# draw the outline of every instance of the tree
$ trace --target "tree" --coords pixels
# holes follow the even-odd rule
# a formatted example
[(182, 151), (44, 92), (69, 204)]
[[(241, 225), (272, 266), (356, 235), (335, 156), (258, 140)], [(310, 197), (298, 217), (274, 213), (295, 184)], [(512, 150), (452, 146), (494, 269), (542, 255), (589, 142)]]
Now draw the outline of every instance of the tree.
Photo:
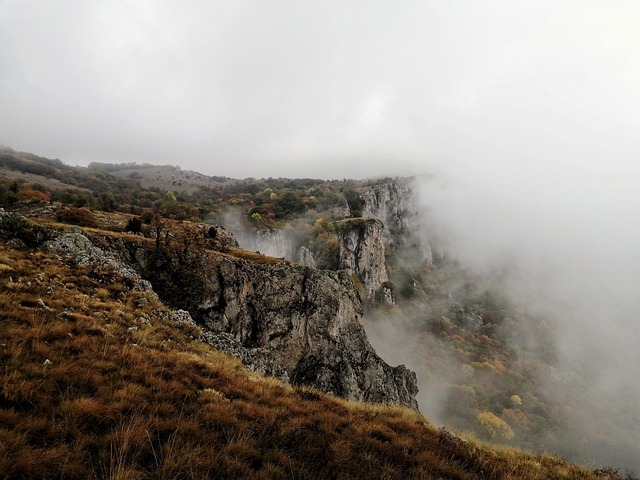
[(505, 421), (489, 411), (479, 413), (476, 418), (478, 422), (491, 439), (496, 440), (509, 440), (513, 438), (515, 434), (509, 425)]

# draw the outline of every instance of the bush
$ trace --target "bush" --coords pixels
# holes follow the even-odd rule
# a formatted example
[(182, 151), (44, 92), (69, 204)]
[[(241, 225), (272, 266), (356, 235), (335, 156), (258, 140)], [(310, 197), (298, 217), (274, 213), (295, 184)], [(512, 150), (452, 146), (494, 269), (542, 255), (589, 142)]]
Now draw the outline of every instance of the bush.
[(490, 412), (486, 411), (478, 414), (477, 419), (478, 423), (483, 427), (490, 438), (494, 440), (509, 440), (514, 437), (514, 433), (510, 426), (502, 419)]
[(133, 217), (128, 220), (128, 221), (125, 227), (125, 231), (130, 232), (136, 233), (140, 233), (142, 229), (143, 222), (142, 218), (138, 217)]
[(51, 237), (47, 229), (38, 224), (34, 224), (18, 214), (9, 213), (0, 215), (0, 236), (8, 240), (12, 240), (16, 239), (22, 241), (27, 247), (34, 247), (40, 245)]
[(91, 210), (84, 208), (71, 207), (58, 210), (56, 213), (57, 220), (64, 223), (73, 224), (81, 226), (93, 227), (97, 227), (97, 219)]

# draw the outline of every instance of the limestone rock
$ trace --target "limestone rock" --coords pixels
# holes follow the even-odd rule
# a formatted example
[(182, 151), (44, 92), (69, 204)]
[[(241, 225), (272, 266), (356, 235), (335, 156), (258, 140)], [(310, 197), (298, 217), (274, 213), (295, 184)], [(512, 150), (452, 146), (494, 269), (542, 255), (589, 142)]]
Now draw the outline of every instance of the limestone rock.
[(197, 325), (193, 319), (188, 311), (180, 309), (176, 310), (172, 310), (170, 313), (170, 318), (173, 322), (178, 323), (184, 323), (195, 326)]
[(384, 225), (380, 220), (369, 218), (358, 218), (335, 222), (336, 231), (339, 237), (340, 249), (339, 267), (350, 273), (356, 274), (361, 279), (364, 286), (366, 296), (371, 299), (383, 284), (389, 280), (386, 270), (385, 261), (385, 244)]
[(413, 192), (408, 184), (405, 182), (397, 179), (385, 181), (361, 188), (358, 193), (363, 202), (362, 215), (364, 217), (376, 218), (384, 222), (388, 229), (392, 232), (402, 233), (409, 227), (415, 210)]
[[(417, 408), (415, 397), (417, 390), (415, 374), (402, 367), (390, 367), (376, 353), (368, 341), (361, 323), (363, 307), (359, 294), (348, 273), (317, 270), (287, 263), (271, 265), (255, 264), (239, 259), (207, 252), (194, 254), (188, 259), (175, 257), (162, 266), (172, 282), (154, 281), (154, 287), (162, 299), (173, 307), (188, 310), (195, 321), (214, 336), (225, 333), (245, 349), (271, 355), (285, 371), (293, 383), (309, 385), (348, 399), (400, 404)], [(238, 356), (244, 358), (245, 354), (240, 352)]]
[(293, 260), (293, 246), (282, 230), (260, 230), (256, 232), (256, 249), (260, 251), (261, 253), (269, 256)]
[(211, 246), (221, 251), (225, 251), (227, 247), (238, 247), (239, 244), (234, 235), (228, 230), (222, 226), (218, 225), (214, 225), (208, 226), (203, 225), (203, 228), (207, 228), (207, 235), (214, 245)]
[(218, 350), (240, 359), (245, 366), (250, 370), (260, 374), (274, 377), (285, 383), (290, 383), (289, 375), (274, 355), (264, 348), (247, 348), (241, 345), (231, 334), (223, 332), (215, 334), (210, 331), (203, 331), (199, 339)]
[[(154, 249), (141, 241), (103, 236), (90, 237), (78, 226), (61, 232), (39, 226), (38, 238), (52, 238), (43, 245), (56, 253), (65, 261), (73, 264), (105, 267), (130, 280), (135, 287), (156, 294), (175, 310), (169, 317), (174, 321), (194, 322), (203, 328), (202, 340), (238, 357), (251, 369), (297, 384), (309, 385), (348, 399), (403, 405), (416, 408), (417, 383), (415, 375), (403, 366), (391, 367), (378, 356), (369, 342), (361, 323), (363, 312), (362, 300), (348, 272), (324, 271), (288, 263), (260, 264), (206, 250)], [(25, 231), (37, 231), (29, 224), (24, 224)], [(3, 225), (13, 225), (17, 219), (12, 218)]]
[(411, 179), (396, 178), (386, 180), (370, 185), (361, 188), (358, 193), (363, 203), (362, 216), (381, 220), (386, 227), (385, 238), (395, 250), (410, 250), (416, 261), (429, 265), (433, 263), (433, 253), (425, 232), (425, 226), (421, 223), (416, 196)]
[(305, 246), (301, 246), (298, 250), (297, 261), (302, 265), (307, 267), (316, 268), (316, 264), (315, 259), (311, 251)]
[(86, 236), (80, 227), (74, 226), (67, 229), (55, 238), (44, 243), (44, 247), (57, 253), (61, 256), (63, 260), (80, 266), (95, 265), (102, 265), (114, 271), (123, 277), (132, 281), (136, 288), (146, 291), (152, 291), (151, 285), (148, 281), (143, 279), (129, 264), (124, 262), (113, 252), (108, 252), (94, 245), (90, 239)]

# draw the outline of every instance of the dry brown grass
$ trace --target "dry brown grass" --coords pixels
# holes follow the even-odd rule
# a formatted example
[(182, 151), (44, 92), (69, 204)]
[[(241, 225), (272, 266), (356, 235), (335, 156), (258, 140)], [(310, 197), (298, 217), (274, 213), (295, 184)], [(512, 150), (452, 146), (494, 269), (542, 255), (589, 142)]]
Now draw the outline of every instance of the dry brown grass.
[(226, 252), (222, 255), (225, 255), (246, 260), (252, 263), (263, 265), (273, 265), (282, 263), (294, 265), (294, 263), (284, 258), (272, 257), (262, 254), (234, 247), (228, 247)]
[(145, 293), (128, 290), (126, 280), (92, 269), (66, 267), (47, 253), (0, 246), (0, 479), (43, 478), (181, 479), (185, 478), (312, 479), (594, 479), (600, 477), (558, 458), (484, 446), (472, 440), (461, 441), (439, 432), (417, 413), (403, 408), (345, 402), (308, 388), (293, 388), (245, 371), (240, 363), (192, 339), (198, 332), (196, 328), (169, 324), (165, 307)]

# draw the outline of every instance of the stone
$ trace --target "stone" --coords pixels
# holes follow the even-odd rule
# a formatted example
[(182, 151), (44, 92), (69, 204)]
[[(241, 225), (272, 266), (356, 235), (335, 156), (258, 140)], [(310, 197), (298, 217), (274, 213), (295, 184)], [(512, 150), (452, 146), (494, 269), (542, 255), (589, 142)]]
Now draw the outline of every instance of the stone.
[(155, 281), (152, 265), (147, 273), (161, 299), (173, 308), (187, 310), (202, 329), (205, 341), (240, 358), (251, 368), (278, 376), (280, 365), (292, 383), (311, 386), (348, 399), (402, 405), (416, 408), (417, 384), (415, 374), (403, 367), (390, 367), (378, 356), (369, 342), (362, 325), (363, 303), (349, 273), (319, 270), (286, 263), (270, 264), (255, 264), (242, 259), (208, 252), (194, 252), (187, 260), (177, 255), (164, 261), (164, 273), (172, 282)]
[(297, 260), (301, 265), (312, 268), (316, 268), (316, 264), (315, 259), (311, 251), (307, 247), (301, 246), (298, 250)]
[(381, 285), (389, 280), (386, 270), (385, 257), (384, 224), (380, 220), (369, 218), (359, 218), (357, 219), (347, 219), (335, 223), (336, 231), (339, 239), (340, 249), (339, 268), (356, 275), (360, 278), (364, 286), (366, 298), (373, 298)]
[(262, 253), (268, 256), (291, 259), (293, 259), (293, 246), (287, 237), (284, 231), (280, 230), (258, 230), (256, 233), (256, 248)]
[(172, 322), (179, 323), (184, 323), (196, 326), (195, 322), (188, 311), (180, 309), (176, 310), (172, 310), (170, 313), (170, 318)]
[(389, 242), (393, 250), (410, 250), (417, 261), (430, 266), (433, 262), (433, 256), (432, 249), (426, 236), (425, 227), (422, 222), (418, 209), (418, 203), (411, 179), (403, 178), (395, 178), (382, 181), (361, 188), (358, 193), (363, 203), (362, 212), (362, 217), (375, 218), (382, 221), (385, 226), (385, 241)]

